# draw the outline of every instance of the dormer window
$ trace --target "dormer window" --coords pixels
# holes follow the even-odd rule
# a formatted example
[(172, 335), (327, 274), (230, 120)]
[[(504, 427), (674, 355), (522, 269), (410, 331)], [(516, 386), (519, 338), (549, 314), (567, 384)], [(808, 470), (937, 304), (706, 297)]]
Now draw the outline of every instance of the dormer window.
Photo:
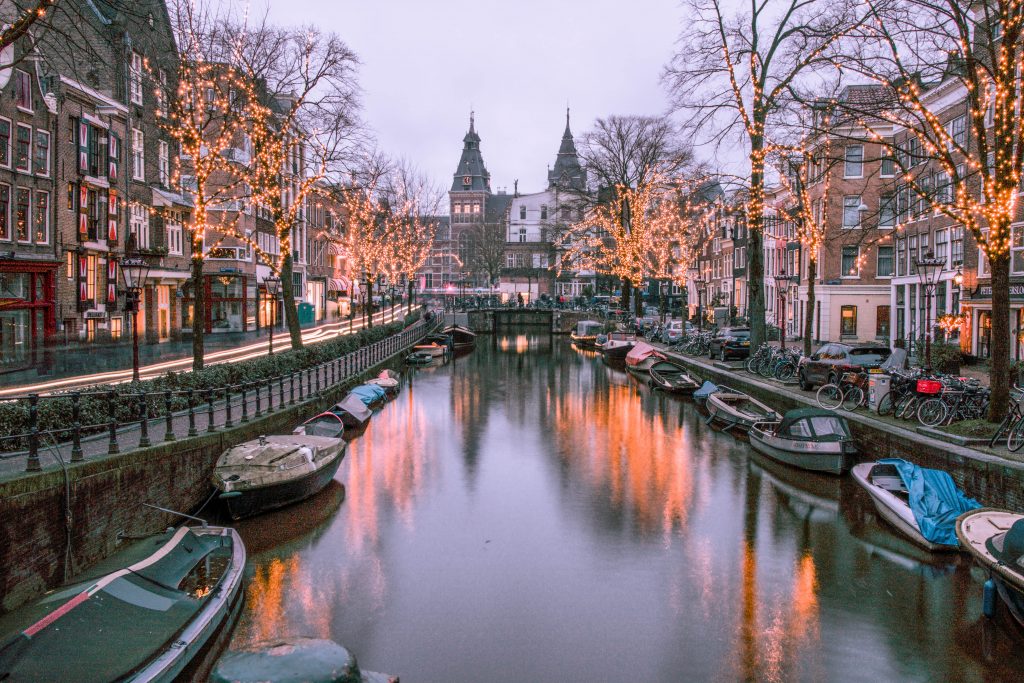
[(15, 94), (16, 106), (21, 109), (28, 111), (32, 111), (32, 99), (31, 80), (30, 76), (27, 72), (20, 70), (15, 70)]

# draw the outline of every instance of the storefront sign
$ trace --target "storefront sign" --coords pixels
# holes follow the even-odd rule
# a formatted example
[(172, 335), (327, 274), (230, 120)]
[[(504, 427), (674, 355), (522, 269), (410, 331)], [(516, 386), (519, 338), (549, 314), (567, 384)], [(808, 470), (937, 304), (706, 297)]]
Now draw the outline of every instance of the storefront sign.
[[(992, 289), (991, 284), (983, 284), (978, 286), (972, 294), (971, 299), (991, 300), (992, 296)], [(1012, 300), (1024, 300), (1024, 283), (1009, 284), (1009, 298)]]
[(87, 320), (100, 320), (106, 318), (106, 314), (104, 311), (90, 310), (84, 312), (84, 318)]

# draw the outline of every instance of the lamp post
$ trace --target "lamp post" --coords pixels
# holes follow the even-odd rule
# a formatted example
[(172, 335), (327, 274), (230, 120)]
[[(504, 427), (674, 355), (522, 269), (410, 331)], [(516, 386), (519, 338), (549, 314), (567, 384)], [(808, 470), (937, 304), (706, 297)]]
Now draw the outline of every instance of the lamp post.
[(707, 282), (701, 278), (697, 278), (695, 281), (695, 285), (698, 293), (698, 317), (699, 331), (702, 332), (703, 326), (703, 300), (707, 285)]
[(270, 297), (270, 319), (268, 327), (269, 333), (269, 355), (273, 355), (273, 338), (276, 321), (276, 312), (277, 298), (281, 282), (280, 277), (274, 276), (268, 276), (264, 278), (264, 285), (267, 292)]
[(150, 267), (141, 257), (124, 258), (121, 262), (121, 272), (126, 291), (126, 309), (132, 313), (133, 370), (132, 377), (133, 381), (139, 381), (139, 357), (137, 324), (141, 293), (146, 281)]
[(361, 294), (363, 300), (364, 322), (364, 328), (372, 328), (372, 281), (368, 270), (363, 270), (363, 286)]
[(916, 264), (921, 286), (925, 293), (926, 316), (925, 329), (925, 371), (931, 371), (931, 301), (945, 265), (945, 258), (936, 258), (930, 251), (923, 258), (916, 259)]
[(786, 332), (785, 328), (786, 316), (786, 306), (789, 278), (782, 269), (774, 278), (778, 295), (782, 305), (781, 310), (781, 321), (779, 322), (780, 336), (780, 349), (785, 352), (785, 340)]

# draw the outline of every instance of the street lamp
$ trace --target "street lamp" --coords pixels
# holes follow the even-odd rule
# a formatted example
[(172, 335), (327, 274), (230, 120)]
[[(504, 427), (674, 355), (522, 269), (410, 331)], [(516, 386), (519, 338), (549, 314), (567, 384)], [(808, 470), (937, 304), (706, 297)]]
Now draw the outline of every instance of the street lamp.
[(783, 269), (774, 278), (776, 285), (777, 293), (781, 301), (782, 306), (781, 311), (781, 321), (779, 321), (780, 339), (780, 349), (785, 352), (785, 339), (786, 333), (785, 329), (786, 317), (786, 306), (789, 278)]
[(145, 285), (150, 267), (143, 258), (134, 257), (121, 260), (121, 272), (126, 291), (126, 310), (132, 312), (133, 368), (132, 381), (139, 381), (139, 359), (137, 323), (138, 319), (138, 312), (142, 290)]
[(269, 331), (269, 355), (273, 355), (273, 339), (274, 329), (276, 322), (276, 312), (277, 298), (281, 284), (281, 277), (273, 276), (268, 276), (264, 278), (264, 285), (267, 292), (270, 297), (271, 311), (270, 319), (268, 327)]
[(698, 317), (699, 331), (702, 332), (703, 324), (703, 310), (702, 308), (705, 291), (708, 283), (700, 277), (695, 280), (695, 285), (698, 295)]
[(925, 371), (931, 371), (931, 301), (945, 265), (945, 258), (936, 258), (930, 251), (924, 257), (916, 260), (916, 264), (921, 286), (925, 293), (926, 302), (925, 347)]

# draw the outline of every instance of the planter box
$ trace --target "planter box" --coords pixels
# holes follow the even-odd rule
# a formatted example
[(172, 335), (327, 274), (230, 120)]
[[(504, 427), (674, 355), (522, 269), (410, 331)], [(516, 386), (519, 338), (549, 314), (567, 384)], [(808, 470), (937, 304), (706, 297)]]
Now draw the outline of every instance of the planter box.
[(927, 436), (965, 447), (987, 447), (991, 439), (982, 437), (968, 437), (952, 434), (932, 428), (923, 426), (916, 427), (916, 432)]

